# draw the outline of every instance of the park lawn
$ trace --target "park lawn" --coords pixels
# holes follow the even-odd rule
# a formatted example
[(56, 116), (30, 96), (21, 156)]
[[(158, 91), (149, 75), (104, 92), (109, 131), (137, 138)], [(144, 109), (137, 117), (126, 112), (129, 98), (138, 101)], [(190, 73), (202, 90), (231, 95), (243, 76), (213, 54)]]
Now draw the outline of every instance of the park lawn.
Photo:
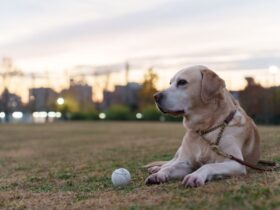
[[(180, 181), (174, 181), (164, 184), (153, 186), (145, 186), (144, 181), (148, 174), (141, 166), (151, 161), (158, 160), (167, 160), (171, 158), (180, 144), (184, 131), (181, 123), (124, 122), (77, 122), (73, 123), (34, 124), (20, 125), (0, 125), (0, 209), (149, 209), (280, 209), (280, 172), (259, 173), (252, 170), (244, 176), (209, 182), (205, 186), (197, 188), (183, 188)], [(263, 145), (263, 158), (276, 160), (280, 161), (280, 127), (259, 127)], [(126, 167), (132, 174), (132, 183), (126, 187), (118, 188), (112, 186), (110, 178), (112, 171), (119, 167)]]

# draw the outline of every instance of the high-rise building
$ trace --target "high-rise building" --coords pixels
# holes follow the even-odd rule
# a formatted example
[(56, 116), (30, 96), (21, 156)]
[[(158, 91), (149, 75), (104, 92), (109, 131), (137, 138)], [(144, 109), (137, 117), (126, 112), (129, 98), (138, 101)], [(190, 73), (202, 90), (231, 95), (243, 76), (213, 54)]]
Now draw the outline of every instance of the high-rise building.
[(70, 82), (70, 87), (61, 91), (61, 96), (66, 99), (69, 98), (75, 101), (78, 105), (79, 111), (89, 111), (93, 109), (92, 90), (92, 86), (89, 85), (84, 83), (77, 83), (72, 80)]
[(31, 111), (49, 111), (52, 104), (55, 104), (58, 97), (58, 95), (53, 89), (49, 88), (45, 88), (41, 87), (42, 88), (33, 88), (29, 89), (29, 103)]
[(113, 92), (105, 90), (103, 92), (103, 101), (100, 108), (105, 109), (109, 107), (114, 104), (119, 104), (126, 105), (132, 108), (132, 109), (136, 109), (138, 106), (138, 93), (141, 87), (141, 85), (137, 83), (131, 83), (133, 82), (129, 83), (125, 86), (119, 85), (115, 86), (115, 90)]

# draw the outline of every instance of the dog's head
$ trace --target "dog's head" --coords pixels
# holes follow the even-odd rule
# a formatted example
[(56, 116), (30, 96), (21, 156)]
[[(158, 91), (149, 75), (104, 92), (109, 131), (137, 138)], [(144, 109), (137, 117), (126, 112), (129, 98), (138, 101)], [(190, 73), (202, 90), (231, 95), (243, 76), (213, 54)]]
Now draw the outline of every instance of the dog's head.
[(170, 83), (170, 87), (162, 91), (155, 94), (154, 96), (156, 104), (160, 111), (170, 114), (175, 115), (188, 115), (191, 111), (197, 107), (200, 107), (209, 103), (220, 95), (225, 85), (224, 81), (216, 74), (214, 72), (203, 66), (193, 66), (188, 68), (187, 68), (180, 71), (171, 79)]

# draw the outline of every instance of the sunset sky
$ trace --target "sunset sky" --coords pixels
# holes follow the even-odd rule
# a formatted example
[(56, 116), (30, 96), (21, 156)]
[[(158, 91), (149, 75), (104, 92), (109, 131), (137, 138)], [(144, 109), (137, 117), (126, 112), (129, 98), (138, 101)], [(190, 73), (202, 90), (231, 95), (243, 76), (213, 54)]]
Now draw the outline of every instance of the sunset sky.
[[(154, 66), (161, 79), (158, 84), (160, 88), (167, 86), (169, 77), (181, 68), (195, 64), (201, 64), (206, 65), (215, 70), (224, 78), (231, 89), (240, 89), (245, 85), (243, 76), (255, 76), (257, 81), (267, 86), (275, 82), (280, 84), (280, 72), (274, 76), (269, 73), (268, 69), (270, 65), (280, 66), (280, 1), (276, 0), (265, 1), (261, 0), (153, 0), (146, 1), (126, 0), (113, 1), (109, 0), (51, 0), (47, 1), (39, 0), (0, 0), (0, 58), (6, 56), (11, 57), (18, 68), (25, 72), (50, 72), (50, 85), (57, 87), (62, 87), (65, 81), (58, 76), (77, 65), (107, 65), (123, 63), (127, 61), (131, 63), (130, 81), (141, 81), (143, 72), (150, 66)], [(28, 87), (28, 82), (22, 82), (23, 89), (16, 80), (10, 84), (12, 90), (19, 92)], [(111, 80), (112, 85), (118, 83), (118, 77), (122, 78), (122, 72)]]

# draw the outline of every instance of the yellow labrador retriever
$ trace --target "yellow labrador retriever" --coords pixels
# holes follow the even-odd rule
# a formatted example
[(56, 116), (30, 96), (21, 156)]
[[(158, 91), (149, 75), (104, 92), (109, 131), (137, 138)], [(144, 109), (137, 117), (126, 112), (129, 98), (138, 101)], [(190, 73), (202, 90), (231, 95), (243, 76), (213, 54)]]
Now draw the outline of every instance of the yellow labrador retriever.
[[(214, 72), (203, 66), (194, 66), (180, 71), (170, 80), (170, 87), (154, 96), (158, 108), (164, 113), (184, 116), (183, 124), (186, 129), (186, 133), (179, 148), (176, 153), (173, 159), (167, 162), (157, 162), (147, 165), (150, 176), (145, 180), (146, 184), (156, 184), (163, 183), (172, 179), (183, 179), (182, 184), (187, 187), (195, 187), (203, 185), (208, 181), (216, 177), (245, 174), (246, 172), (246, 167), (240, 163), (218, 154), (209, 146), (216, 141), (221, 129), (211, 129), (220, 124), (231, 115), (231, 118), (222, 133), (218, 146), (219, 150), (255, 165), (258, 161), (260, 156), (260, 144), (259, 135), (256, 126), (252, 120), (232, 97), (226, 88), (223, 80)], [(206, 131), (211, 130), (202, 136), (200, 131)]]

